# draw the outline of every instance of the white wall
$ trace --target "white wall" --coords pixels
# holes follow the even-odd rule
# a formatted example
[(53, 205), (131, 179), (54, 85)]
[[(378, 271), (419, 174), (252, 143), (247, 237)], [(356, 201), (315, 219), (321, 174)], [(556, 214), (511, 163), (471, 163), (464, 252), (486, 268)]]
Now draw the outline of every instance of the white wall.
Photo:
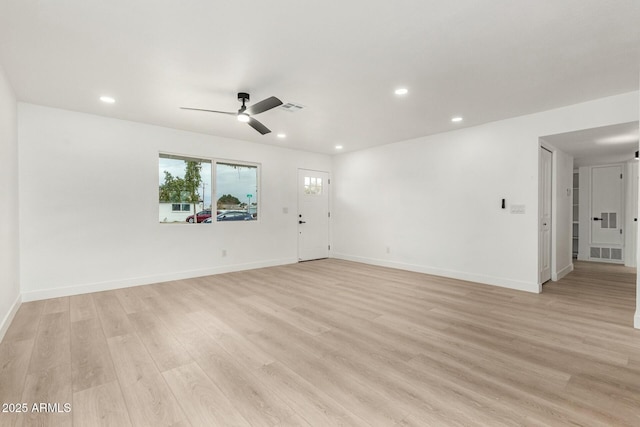
[(590, 216), (591, 196), (591, 166), (583, 166), (579, 168), (579, 189), (580, 193), (579, 204), (579, 229), (578, 233), (579, 237), (578, 242), (578, 260), (585, 261), (590, 259), (590, 250), (591, 220)]
[(638, 222), (634, 220), (638, 217), (638, 160), (633, 160), (626, 163), (626, 168), (625, 175), (627, 178), (625, 182), (625, 254), (624, 253), (625, 266), (630, 267), (637, 267), (637, 253), (636, 246)]
[[(250, 268), (297, 262), (297, 167), (330, 171), (331, 160), (328, 156), (239, 141), (27, 104), (19, 103), (19, 113), (21, 282), (24, 300), (31, 300)], [(207, 225), (158, 224), (158, 153), (162, 152), (262, 163), (261, 218), (257, 222), (215, 223)], [(228, 256), (221, 256), (224, 248)]]
[(0, 341), (4, 335), (20, 303), (19, 264), (18, 206), (18, 173), (17, 112), (16, 99), (12, 89), (1, 65), (0, 66), (0, 198), (2, 205), (0, 212)]
[[(562, 108), (384, 146), (336, 156), (333, 165), (334, 182), (333, 213), (333, 256), (348, 259), (475, 281), (535, 292), (539, 291), (537, 267), (538, 158), (539, 137), (553, 134), (637, 120), (638, 114), (638, 93), (634, 92)], [(501, 198), (506, 198), (508, 207), (513, 204), (525, 204), (526, 214), (512, 214), (500, 208)]]

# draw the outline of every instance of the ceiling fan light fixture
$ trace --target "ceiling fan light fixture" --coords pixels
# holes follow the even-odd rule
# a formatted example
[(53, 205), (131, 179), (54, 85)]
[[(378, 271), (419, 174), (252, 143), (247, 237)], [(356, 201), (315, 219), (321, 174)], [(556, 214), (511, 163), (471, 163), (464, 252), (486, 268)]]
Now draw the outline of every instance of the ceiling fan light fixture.
[(282, 105), (282, 101), (273, 96), (265, 99), (252, 105), (247, 107), (245, 103), (249, 100), (249, 93), (240, 92), (238, 95), (238, 100), (242, 102), (241, 108), (236, 112), (221, 111), (215, 110), (186, 107), (179, 107), (182, 109), (208, 112), (233, 116), (236, 116), (238, 121), (246, 123), (251, 127), (262, 135), (267, 134), (271, 132), (265, 125), (251, 116), (259, 114)]

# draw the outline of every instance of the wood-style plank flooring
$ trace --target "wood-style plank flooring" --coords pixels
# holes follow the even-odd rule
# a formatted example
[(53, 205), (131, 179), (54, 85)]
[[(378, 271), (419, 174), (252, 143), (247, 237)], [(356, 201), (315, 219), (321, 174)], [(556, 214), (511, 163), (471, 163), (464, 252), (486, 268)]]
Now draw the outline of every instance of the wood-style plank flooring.
[[(0, 403), (27, 403), (27, 414), (0, 413), (0, 425), (103, 426), (479, 426), (527, 425), (640, 426), (640, 331), (632, 328), (635, 300), (635, 270), (615, 265), (576, 263), (576, 270), (560, 282), (545, 284), (543, 293), (538, 295), (432, 276), (336, 260), (311, 262), (27, 303), (22, 305), (0, 346)], [(51, 403), (50, 412), (32, 412), (33, 404)]]

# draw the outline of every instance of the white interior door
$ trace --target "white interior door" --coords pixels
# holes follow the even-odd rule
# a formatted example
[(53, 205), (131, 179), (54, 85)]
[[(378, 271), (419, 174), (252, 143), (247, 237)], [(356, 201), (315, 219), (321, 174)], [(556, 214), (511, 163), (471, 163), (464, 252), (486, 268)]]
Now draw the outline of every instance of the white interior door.
[(300, 261), (304, 261), (325, 258), (329, 256), (329, 174), (325, 172), (298, 169), (298, 178), (298, 257)]
[(551, 279), (551, 243), (552, 195), (552, 153), (543, 147), (540, 147), (539, 175), (540, 183), (539, 236), (539, 282), (543, 284)]
[(622, 247), (623, 242), (622, 225), (623, 193), (623, 181), (622, 177), (623, 169), (622, 165), (592, 167), (591, 179), (591, 246), (598, 247)]

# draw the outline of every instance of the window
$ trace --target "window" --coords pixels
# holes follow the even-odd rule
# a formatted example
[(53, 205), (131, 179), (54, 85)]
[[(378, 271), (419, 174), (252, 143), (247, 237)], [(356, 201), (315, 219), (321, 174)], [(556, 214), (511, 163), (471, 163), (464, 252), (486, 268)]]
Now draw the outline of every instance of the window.
[(207, 224), (215, 221), (252, 221), (258, 219), (259, 193), (259, 164), (198, 158), (160, 153), (159, 158), (159, 223), (182, 223)]
[(216, 201), (218, 214), (217, 221), (243, 221), (256, 220), (258, 216), (258, 165), (238, 163), (216, 162), (215, 167), (216, 193)]
[(191, 209), (191, 205), (186, 203), (181, 203), (183, 204), (177, 203), (176, 204), (172, 204), (172, 212), (179, 212), (184, 211), (189, 212)]
[(304, 182), (305, 194), (314, 195), (322, 195), (323, 185), (322, 178), (310, 177), (305, 177)]
[(185, 157), (164, 154), (160, 154), (159, 159), (159, 223), (202, 223), (206, 219), (211, 217), (211, 187), (212, 177), (211, 160)]

